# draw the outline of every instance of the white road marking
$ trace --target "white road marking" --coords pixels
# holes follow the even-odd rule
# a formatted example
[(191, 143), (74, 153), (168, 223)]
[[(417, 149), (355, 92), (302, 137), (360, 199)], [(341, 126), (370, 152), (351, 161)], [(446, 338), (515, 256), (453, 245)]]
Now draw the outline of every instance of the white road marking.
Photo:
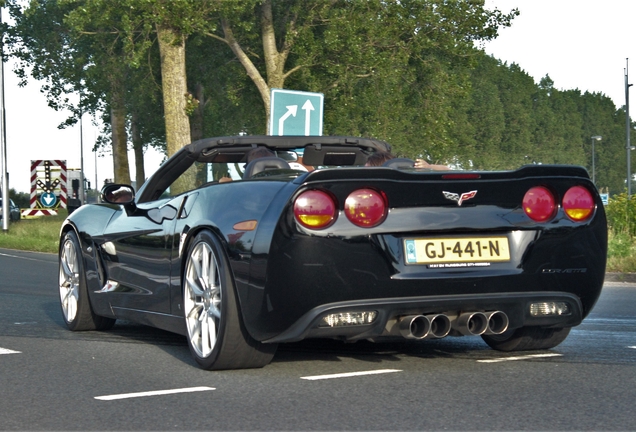
[(5, 354), (10, 354), (21, 353), (20, 351), (16, 351), (8, 349), (2, 348), (0, 348), (0, 355)]
[(322, 375), (301, 377), (301, 379), (310, 380), (319, 380), (350, 377), (370, 375), (400, 372), (403, 370), (387, 369), (380, 370), (366, 371), (345, 373)]
[(3, 256), (8, 257), (21, 259), (34, 261), (43, 262), (51, 262), (49, 261), (41, 260), (33, 258), (26, 257), (8, 254), (2, 253), (0, 253), (0, 256)]
[(132, 393), (111, 395), (99, 396), (95, 397), (95, 399), (100, 400), (114, 400), (132, 398), (164, 395), (182, 393), (198, 392), (216, 390), (214, 388), (203, 386), (201, 387), (196, 387), (176, 389), (166, 390), (152, 391)]
[(562, 356), (562, 354), (550, 353), (552, 354), (537, 354), (521, 356), (510, 357), (494, 359), (481, 360), (477, 360), (477, 362), (488, 363), (493, 363), (510, 361), (527, 360), (527, 359), (540, 358), (555, 357)]

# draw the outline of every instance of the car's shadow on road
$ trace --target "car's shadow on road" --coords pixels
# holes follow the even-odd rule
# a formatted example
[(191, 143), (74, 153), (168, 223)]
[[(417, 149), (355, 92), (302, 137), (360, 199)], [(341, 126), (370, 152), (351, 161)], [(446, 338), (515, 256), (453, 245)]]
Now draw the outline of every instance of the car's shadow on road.
[[(491, 349), (478, 337), (445, 337), (447, 338), (416, 341), (396, 339), (388, 342), (374, 342), (363, 340), (351, 343), (333, 339), (310, 339), (293, 343), (280, 344), (271, 363), (288, 363), (314, 361), (329, 361), (338, 362), (345, 358), (349, 358), (371, 363), (390, 362), (398, 362), (404, 357), (432, 358), (484, 356), (484, 352)], [(196, 363), (191, 356), (186, 337), (181, 335), (155, 328), (119, 319), (111, 330), (103, 331), (70, 332), (65, 326), (58, 304), (51, 303), (45, 306), (45, 313), (50, 320), (47, 326), (59, 338), (70, 340), (85, 340), (107, 342), (145, 344), (154, 345), (169, 355), (195, 367)]]
[(272, 362), (292, 362), (316, 360), (325, 361), (339, 361), (343, 358), (349, 358), (372, 363), (392, 361), (397, 362), (403, 357), (435, 358), (464, 356), (491, 349), (478, 337), (464, 338), (450, 338), (418, 341), (403, 341), (399, 340), (387, 342), (373, 342), (365, 340), (349, 343), (337, 340), (321, 339), (311, 339), (299, 342), (280, 345)]

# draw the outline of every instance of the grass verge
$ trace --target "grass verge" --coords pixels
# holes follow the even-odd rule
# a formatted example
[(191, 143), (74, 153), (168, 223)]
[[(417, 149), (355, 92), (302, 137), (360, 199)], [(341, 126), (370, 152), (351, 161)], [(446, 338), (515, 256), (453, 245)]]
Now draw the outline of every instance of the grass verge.
[(4, 231), (0, 232), (0, 248), (53, 253), (57, 253), (58, 251), (60, 229), (64, 220), (67, 216), (67, 210), (60, 209), (57, 216), (47, 216), (30, 219), (23, 219), (19, 221), (10, 223), (8, 231)]
[(607, 272), (636, 273), (636, 239), (624, 233), (614, 233), (611, 229), (608, 234), (608, 245)]

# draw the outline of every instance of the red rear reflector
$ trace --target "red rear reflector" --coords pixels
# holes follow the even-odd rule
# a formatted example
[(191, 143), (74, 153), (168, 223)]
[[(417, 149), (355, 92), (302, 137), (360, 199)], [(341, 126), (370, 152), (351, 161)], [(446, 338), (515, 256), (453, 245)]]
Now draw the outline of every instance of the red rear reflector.
[(556, 208), (555, 199), (552, 193), (545, 187), (533, 187), (525, 193), (522, 204), (524, 212), (533, 220), (537, 222), (545, 222), (551, 219), (556, 213)]
[(481, 177), (480, 174), (444, 174), (443, 176), (442, 174), (442, 179), (453, 180), (479, 179)]
[(294, 203), (294, 214), (297, 221), (304, 227), (312, 229), (320, 229), (328, 227), (335, 221), (337, 213), (335, 201), (333, 197), (326, 192), (318, 190), (309, 190), (300, 194), (296, 199)]
[(354, 191), (348, 196), (345, 202), (345, 216), (356, 226), (370, 228), (378, 225), (385, 220), (387, 213), (387, 200), (383, 193), (372, 189), (365, 188)]
[(574, 186), (567, 191), (564, 196), (562, 205), (565, 212), (568, 217), (575, 222), (579, 222), (587, 220), (592, 214), (595, 208), (595, 205), (593, 197), (589, 190), (581, 186)]

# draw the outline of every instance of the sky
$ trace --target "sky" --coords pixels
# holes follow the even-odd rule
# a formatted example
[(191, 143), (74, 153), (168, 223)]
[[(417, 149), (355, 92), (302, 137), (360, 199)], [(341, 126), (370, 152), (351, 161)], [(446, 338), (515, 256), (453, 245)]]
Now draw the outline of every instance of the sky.
[[(92, 150), (98, 136), (99, 128), (93, 124), (95, 120), (89, 115), (83, 115), (81, 133), (79, 125), (60, 130), (57, 126), (64, 122), (69, 115), (68, 111), (58, 112), (47, 106), (46, 96), (39, 91), (43, 83), (32, 80), (24, 87), (18, 87), (18, 79), (13, 70), (13, 62), (8, 62), (4, 66), (7, 164), (9, 175), (9, 187), (19, 192), (31, 193), (30, 167), (32, 160), (66, 160), (67, 168), (81, 168), (81, 144), (83, 141), (84, 175), (94, 189), (96, 175), (99, 190), (104, 183), (104, 179), (113, 179), (113, 162), (111, 153), (98, 152), (97, 156)], [(147, 177), (158, 168), (165, 156), (149, 148), (145, 155), (145, 170)], [(129, 154), (131, 178), (135, 178), (134, 156), (131, 150)]]
[[(498, 39), (483, 45), (486, 52), (503, 61), (517, 64), (537, 81), (548, 74), (558, 89), (574, 89), (605, 94), (619, 107), (625, 104), (624, 77), (627, 57), (632, 59), (630, 83), (636, 82), (636, 27), (630, 26), (636, 14), (636, 0), (486, 0), (486, 7), (507, 11), (517, 7), (522, 14), (515, 18), (510, 28), (501, 29)], [(17, 86), (18, 81), (13, 71), (10, 62), (4, 66), (7, 161), (10, 187), (22, 192), (30, 192), (30, 160), (55, 159), (67, 160), (67, 167), (80, 168), (80, 126), (60, 130), (56, 127), (65, 120), (69, 113), (59, 113), (48, 107), (44, 95), (40, 93), (41, 83), (31, 81), (24, 89)], [(92, 151), (98, 132), (89, 115), (84, 115), (83, 123), (84, 171), (93, 188), (97, 171), (97, 184), (101, 187), (105, 179), (113, 177), (112, 155), (107, 154), (96, 157)], [(145, 156), (145, 167), (147, 176), (155, 171), (164, 157), (156, 151), (148, 151)], [(130, 154), (131, 177), (134, 178), (134, 159)], [(636, 101), (636, 94), (629, 97)]]
[[(490, 9), (496, 8), (505, 12), (517, 8), (521, 13), (513, 21), (512, 26), (500, 30), (499, 37), (484, 46), (486, 52), (503, 61), (517, 64), (538, 82), (543, 77), (549, 75), (557, 89), (578, 89), (582, 92), (588, 91), (601, 93), (611, 98), (617, 107), (625, 106), (625, 77), (626, 59), (630, 58), (630, 83), (636, 82), (636, 28), (633, 24), (636, 16), (636, 1), (632, 0), (486, 0), (486, 7)], [(635, 100), (636, 95), (632, 95), (630, 90), (630, 100)]]

